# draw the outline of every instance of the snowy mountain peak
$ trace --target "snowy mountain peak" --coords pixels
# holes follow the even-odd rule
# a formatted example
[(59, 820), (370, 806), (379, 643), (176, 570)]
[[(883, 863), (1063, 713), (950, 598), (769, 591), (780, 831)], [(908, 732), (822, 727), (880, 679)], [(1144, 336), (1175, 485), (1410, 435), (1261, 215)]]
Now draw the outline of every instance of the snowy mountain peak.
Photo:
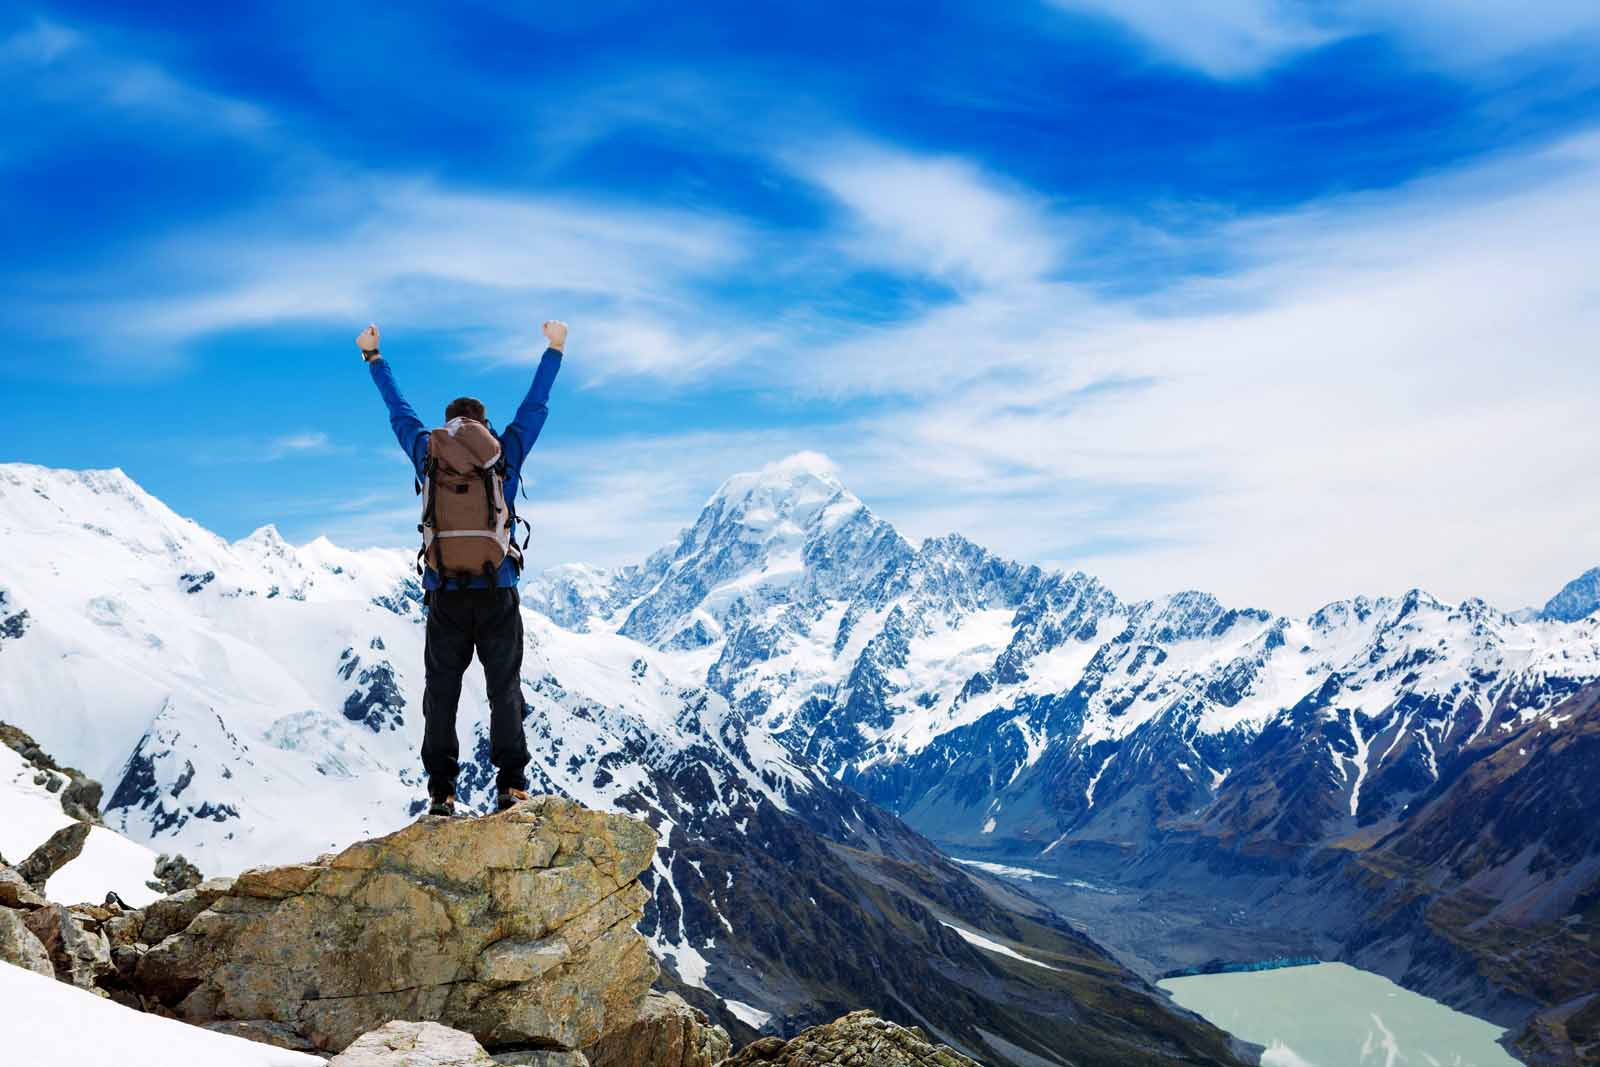
[(829, 496), (844, 489), (835, 464), (824, 454), (812, 451), (801, 451), (766, 465), (757, 471), (736, 474), (726, 480), (707, 502), (707, 507), (720, 500), (733, 502), (746, 499), (755, 494), (784, 496), (817, 493)]
[[(75, 470), (51, 468), (25, 463), (0, 463), (0, 485), (30, 492), (36, 497), (45, 500), (88, 496), (120, 498), (141, 509), (155, 509), (170, 514), (163, 504), (145, 491), (120, 468)], [(8, 496), (0, 490), (0, 499)]]
[(817, 452), (801, 452), (770, 464), (758, 471), (736, 475), (725, 482), (706, 504), (698, 528), (710, 517), (715, 522), (729, 517), (743, 527), (747, 537), (765, 538), (774, 537), (795, 538), (813, 524), (837, 525), (865, 507), (859, 499), (844, 487), (831, 460)]
[(1600, 567), (1595, 567), (1565, 585), (1561, 591), (1547, 602), (1542, 612), (1543, 618), (1563, 622), (1575, 622), (1600, 610)]
[(257, 528), (244, 538), (240, 539), (241, 543), (255, 543), (267, 545), (274, 545), (287, 543), (274, 523), (268, 523)]

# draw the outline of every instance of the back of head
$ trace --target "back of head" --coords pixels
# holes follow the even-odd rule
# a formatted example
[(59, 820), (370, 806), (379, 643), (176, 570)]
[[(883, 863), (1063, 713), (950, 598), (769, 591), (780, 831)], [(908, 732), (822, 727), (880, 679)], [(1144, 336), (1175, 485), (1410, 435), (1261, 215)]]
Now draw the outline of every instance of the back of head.
[(450, 402), (445, 411), (445, 418), (447, 422), (459, 417), (473, 420), (482, 423), (487, 423), (486, 412), (483, 404), (477, 399), (470, 397), (460, 397)]

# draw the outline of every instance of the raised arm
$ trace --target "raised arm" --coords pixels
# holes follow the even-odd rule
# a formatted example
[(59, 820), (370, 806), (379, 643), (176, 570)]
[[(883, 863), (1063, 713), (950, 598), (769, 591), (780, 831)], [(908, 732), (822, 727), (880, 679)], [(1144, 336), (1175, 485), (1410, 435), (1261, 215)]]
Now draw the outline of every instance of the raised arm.
[(412, 462), (418, 477), (422, 477), (426, 454), (427, 430), (410, 405), (400, 394), (391, 369), (379, 351), (379, 331), (375, 324), (370, 326), (357, 337), (357, 343), (369, 368), (371, 376), (388, 409), (392, 429), (398, 442)]
[(544, 323), (543, 330), (548, 346), (541, 359), (527, 394), (512, 420), (500, 437), (507, 464), (518, 470), (540, 434), (548, 416), (548, 401), (553, 384), (561, 366), (567, 332), (566, 324), (552, 320)]

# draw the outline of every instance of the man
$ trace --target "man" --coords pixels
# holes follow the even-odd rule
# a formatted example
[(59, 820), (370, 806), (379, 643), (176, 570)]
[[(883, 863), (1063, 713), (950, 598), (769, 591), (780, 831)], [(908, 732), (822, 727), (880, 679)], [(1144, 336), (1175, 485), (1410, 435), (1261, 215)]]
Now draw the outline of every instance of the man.
[[(426, 624), (423, 765), (429, 781), (430, 815), (454, 815), (459, 756), (456, 716), (463, 675), (476, 651), (484, 671), (490, 710), (490, 757), (497, 770), (497, 811), (528, 798), (526, 768), (530, 758), (522, 725), (524, 701), (520, 683), (524, 638), (517, 584), (520, 559), (513, 546), (496, 569), (486, 564), (484, 574), (443, 573), (445, 555), (429, 555), (424, 577), (428, 612)], [(430, 479), (430, 443), (438, 433), (441, 444), (453, 447), (456, 434), (489, 442), (491, 450), (495, 441), (482, 402), (470, 397), (457, 398), (445, 408), (446, 430), (430, 432), (400, 394), (387, 361), (380, 355), (378, 327), (371, 324), (356, 340), (386, 406), (395, 436), (414, 466), (419, 486)], [(549, 393), (562, 362), (567, 326), (559, 321), (546, 321), (542, 329), (548, 343), (527, 394), (512, 421), (498, 437), (503, 494), (498, 494), (508, 511), (519, 486), (523, 462), (546, 422)], [(491, 497), (491, 516), (497, 501)]]

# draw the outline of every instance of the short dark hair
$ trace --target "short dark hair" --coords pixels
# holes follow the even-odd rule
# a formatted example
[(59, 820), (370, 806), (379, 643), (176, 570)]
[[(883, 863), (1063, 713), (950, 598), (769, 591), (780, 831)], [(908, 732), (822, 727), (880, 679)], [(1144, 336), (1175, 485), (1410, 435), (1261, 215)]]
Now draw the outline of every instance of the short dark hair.
[(446, 422), (461, 416), (482, 423), (487, 423), (485, 408), (481, 401), (471, 397), (459, 397), (451, 402), (447, 407), (445, 413)]

